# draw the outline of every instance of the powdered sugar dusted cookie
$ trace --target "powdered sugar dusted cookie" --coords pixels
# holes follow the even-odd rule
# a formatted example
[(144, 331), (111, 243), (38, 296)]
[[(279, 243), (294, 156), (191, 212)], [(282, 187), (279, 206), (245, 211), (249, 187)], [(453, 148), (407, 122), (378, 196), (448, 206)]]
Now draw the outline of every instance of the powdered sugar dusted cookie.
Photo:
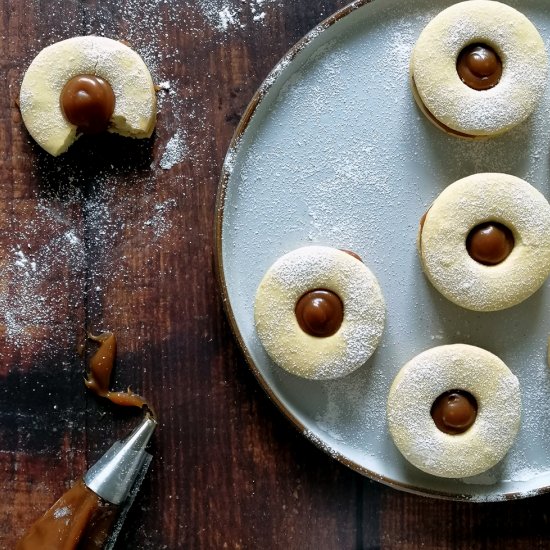
[(538, 105), (546, 86), (548, 61), (543, 41), (535, 26), (522, 14), (509, 6), (490, 0), (471, 0), (450, 6), (433, 19), (422, 32), (412, 53), (410, 69), (413, 92), (418, 105), (431, 121), (447, 132), (463, 137), (485, 137), (497, 135), (509, 130), (526, 119)]
[(345, 251), (323, 246), (308, 246), (293, 251), (279, 258), (269, 269), (263, 278), (257, 291), (255, 305), (255, 321), (258, 334), (266, 350), (276, 364), (294, 374), (309, 379), (331, 379), (345, 376), (359, 367), (372, 355), (378, 344), (384, 328), (385, 306), (381, 290), (375, 276), (357, 257)]
[(446, 298), (467, 309), (478, 311), (495, 311), (514, 306), (532, 295), (543, 283), (550, 273), (550, 206), (544, 196), (524, 180), (511, 175), (496, 173), (480, 173), (461, 179), (446, 188), (434, 202), (421, 222), (419, 237), (419, 252), (424, 271), (431, 282)]
[(105, 130), (126, 136), (140, 138), (151, 137), (156, 121), (156, 103), (155, 88), (150, 74), (139, 54), (120, 42), (99, 36), (81, 36), (58, 42), (45, 48), (35, 57), (24, 76), (21, 87), (19, 103), (23, 120), (30, 134), (43, 149), (55, 156), (61, 154), (83, 133), (96, 133)]
[(387, 406), (387, 415), (389, 430), (394, 442), (405, 458), (418, 468), (432, 475), (450, 478), (468, 477), (482, 473), (498, 463), (506, 454), (514, 442), (520, 426), (521, 406), (519, 381), (498, 357), (483, 349), (465, 344), (455, 344), (432, 348), (415, 357), (404, 366), (396, 377), (390, 389)]

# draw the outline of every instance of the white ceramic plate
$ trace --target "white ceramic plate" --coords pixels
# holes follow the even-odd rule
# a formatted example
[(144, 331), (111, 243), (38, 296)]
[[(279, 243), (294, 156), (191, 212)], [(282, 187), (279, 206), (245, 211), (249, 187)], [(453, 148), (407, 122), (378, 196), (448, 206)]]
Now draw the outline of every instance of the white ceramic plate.
[[(448, 136), (429, 123), (416, 107), (408, 83), (409, 56), (418, 34), (431, 18), (453, 2), (442, 0), (378, 0), (357, 2), (334, 15), (304, 38), (276, 67), (255, 96), (236, 133), (225, 162), (218, 199), (217, 238), (218, 271), (229, 317), (236, 335), (255, 374), (269, 394), (308, 438), (354, 469), (395, 487), (434, 496), (485, 501), (524, 497), (546, 491), (550, 485), (550, 377), (546, 359), (547, 341), (550, 330), (550, 284), (516, 308), (489, 314), (471, 313), (448, 302), (432, 288), (421, 272), (415, 245), (418, 221), (434, 198), (451, 182), (478, 171), (499, 171), (521, 176), (549, 196), (550, 140), (550, 92), (531, 120), (505, 136), (485, 142), (467, 142)], [(503, 462), (479, 477), (461, 480), (445, 480), (422, 473), (403, 459), (389, 436), (385, 420), (386, 397), (393, 378), (405, 362), (426, 348), (459, 341), (483, 347), (500, 356), (520, 379), (523, 398), (523, 420), (518, 440)], [(265, 271), (281, 254), (313, 242), (356, 251), (379, 279), (387, 302), (387, 323), (381, 346), (368, 363), (351, 375), (336, 381), (307, 381), (285, 373), (271, 362), (257, 338), (253, 318), (254, 293)], [(525, 0), (510, 2), (534, 22), (548, 44), (550, 40), (550, 14), (546, 0)]]

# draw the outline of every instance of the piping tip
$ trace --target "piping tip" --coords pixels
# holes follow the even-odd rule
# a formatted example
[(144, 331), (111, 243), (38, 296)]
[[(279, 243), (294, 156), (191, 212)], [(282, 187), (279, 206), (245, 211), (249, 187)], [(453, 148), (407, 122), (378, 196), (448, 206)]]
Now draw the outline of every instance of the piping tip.
[(157, 425), (153, 417), (147, 414), (141, 423), (131, 433), (125, 440), (115, 442), (107, 452), (88, 470), (83, 479), (86, 486), (104, 500), (116, 505), (121, 504), (127, 497), (134, 483), (139, 476), (149, 455), (145, 449)]

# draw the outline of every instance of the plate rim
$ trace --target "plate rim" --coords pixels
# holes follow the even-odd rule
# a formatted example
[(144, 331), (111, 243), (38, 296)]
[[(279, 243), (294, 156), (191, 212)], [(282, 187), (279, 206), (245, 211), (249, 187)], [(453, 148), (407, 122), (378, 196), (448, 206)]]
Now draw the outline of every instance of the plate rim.
[(524, 492), (520, 491), (503, 492), (481, 498), (471, 494), (462, 494), (419, 487), (415, 485), (399, 481), (371, 470), (352, 460), (324, 442), (300, 422), (281, 401), (264, 378), (250, 354), (237, 324), (230, 301), (224, 271), (222, 233), (227, 186), (232, 173), (231, 163), (238, 149), (240, 140), (245, 133), (257, 109), (270, 90), (283, 74), (283, 69), (287, 66), (321, 34), (345, 17), (369, 4), (383, 0), (355, 0), (341, 8), (319, 23), (290, 48), (278, 61), (257, 89), (247, 106), (231, 138), (221, 169), (215, 201), (214, 242), (213, 256), (215, 276), (224, 311), (231, 331), (242, 353), (249, 368), (268, 397), (299, 432), (303, 436), (316, 447), (345, 466), (370, 479), (381, 483), (394, 489), (421, 496), (453, 501), (483, 503), (518, 500), (540, 495), (550, 492), (550, 484)]

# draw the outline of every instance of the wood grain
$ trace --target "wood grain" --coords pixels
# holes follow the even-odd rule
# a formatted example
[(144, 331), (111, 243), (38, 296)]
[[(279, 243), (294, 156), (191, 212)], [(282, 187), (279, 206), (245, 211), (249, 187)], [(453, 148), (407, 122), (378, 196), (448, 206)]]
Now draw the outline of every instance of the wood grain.
[[(0, 18), (1, 63), (5, 76), (0, 85), (0, 302), (0, 482), (0, 548), (11, 548), (22, 533), (112, 442), (136, 424), (137, 415), (121, 411), (85, 393), (83, 382), (84, 362), (75, 350), (87, 331), (112, 330), (119, 336), (119, 356), (114, 383), (118, 389), (129, 385), (155, 403), (161, 422), (153, 443), (154, 463), (118, 541), (118, 548), (138, 549), (221, 548), (366, 548), (544, 548), (550, 546), (546, 496), (519, 502), (479, 505), (437, 501), (400, 493), (364, 478), (332, 460), (299, 435), (260, 389), (232, 338), (216, 292), (212, 263), (214, 206), (220, 168), (231, 135), (253, 93), (279, 58), (308, 30), (346, 2), (334, 0), (273, 1), (264, 3), (265, 19), (254, 22), (253, 2), (232, 1), (241, 24), (222, 31), (204, 13), (204, 6), (223, 3), (157, 0), (4, 2)], [(163, 91), (157, 131), (152, 139), (138, 142), (108, 135), (79, 141), (66, 155), (54, 160), (38, 148), (24, 130), (15, 103), (23, 71), (43, 46), (67, 36), (96, 33), (129, 41), (151, 63), (156, 81), (170, 80), (174, 97)], [(179, 129), (187, 147), (183, 160), (167, 171), (158, 167), (169, 140)], [(33, 280), (33, 261), (41, 272)]]

